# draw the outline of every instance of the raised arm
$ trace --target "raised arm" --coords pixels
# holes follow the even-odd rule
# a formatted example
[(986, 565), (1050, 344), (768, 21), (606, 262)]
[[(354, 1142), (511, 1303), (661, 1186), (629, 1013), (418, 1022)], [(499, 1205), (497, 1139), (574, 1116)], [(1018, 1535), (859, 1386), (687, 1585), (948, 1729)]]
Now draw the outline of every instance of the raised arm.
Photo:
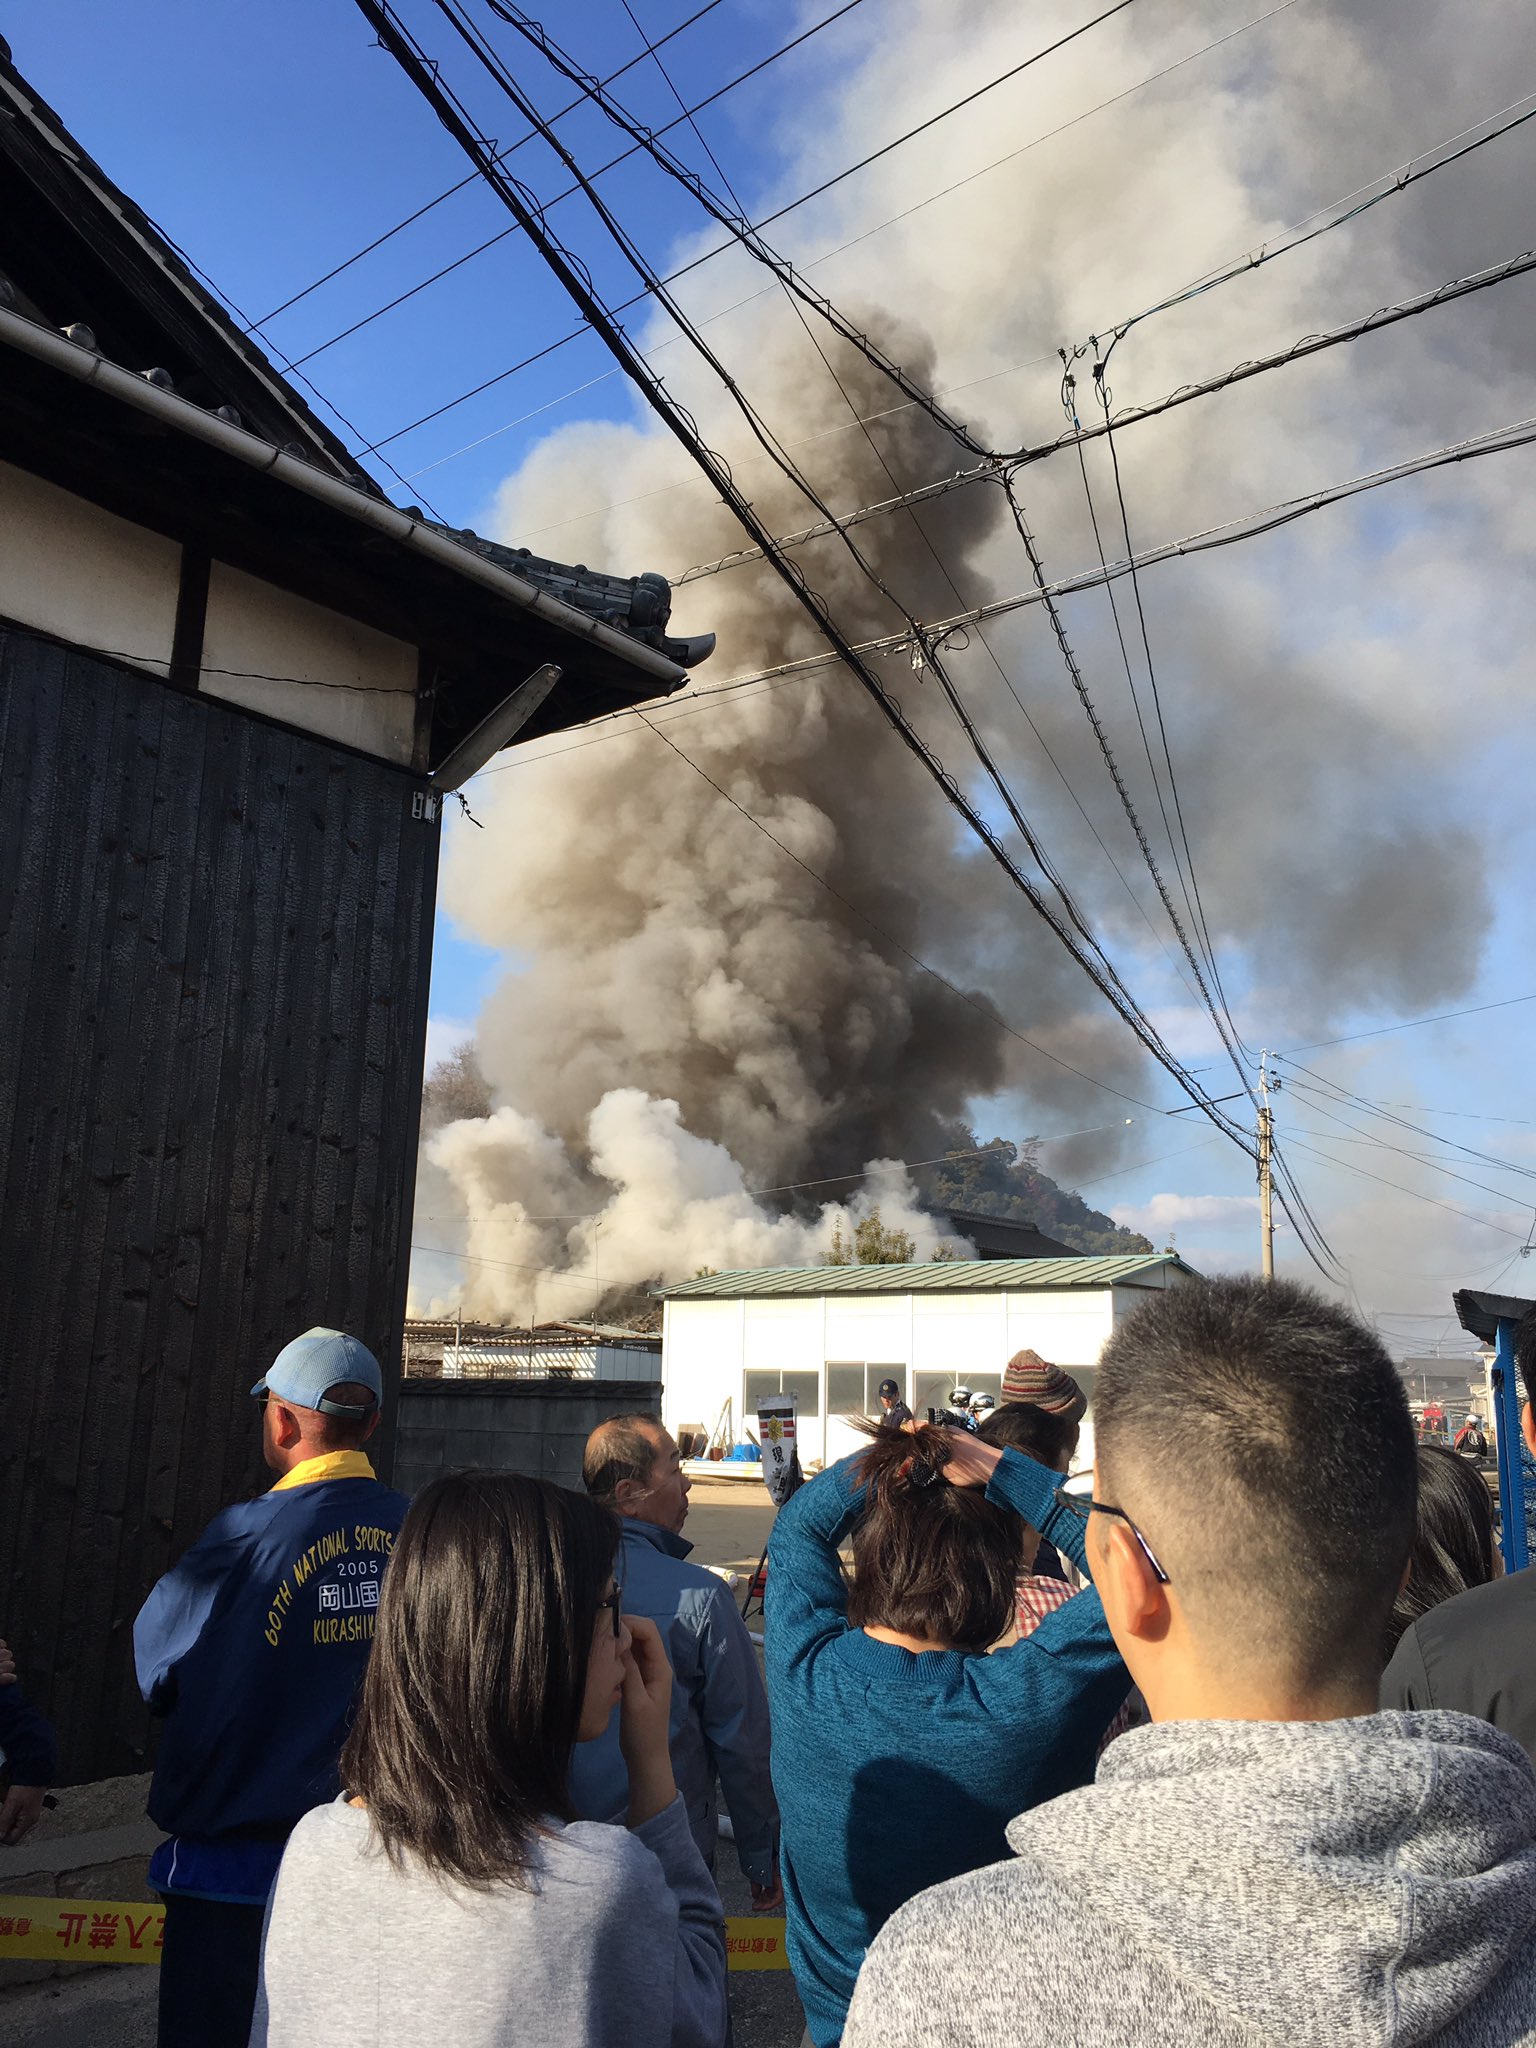
[(845, 1632), (847, 1595), (838, 1550), (861, 1510), (865, 1489), (857, 1481), (858, 1456), (854, 1455), (809, 1481), (779, 1510), (768, 1548), (768, 1575), (765, 1608), (766, 1653), (770, 1668), (784, 1667), (802, 1658), (818, 1643)]
[(1084, 1543), (1085, 1528), (1081, 1518), (1058, 1505), (1056, 1495), (1062, 1484), (1062, 1475), (1009, 1447), (1001, 1450), (971, 1440), (961, 1456), (984, 1454), (993, 1464), (985, 1486), (986, 1499), (1016, 1512), (1088, 1576)]

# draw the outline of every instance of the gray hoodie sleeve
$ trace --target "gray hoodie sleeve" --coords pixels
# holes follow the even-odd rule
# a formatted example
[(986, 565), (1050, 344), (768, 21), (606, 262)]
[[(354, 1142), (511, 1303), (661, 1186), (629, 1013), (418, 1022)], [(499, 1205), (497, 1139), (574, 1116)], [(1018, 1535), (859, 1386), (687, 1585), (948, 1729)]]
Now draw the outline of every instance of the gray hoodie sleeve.
[[(658, 1861), (676, 1907), (674, 1988), (671, 2048), (719, 2048), (727, 2036), (726, 1982), (727, 1965), (722, 1910), (718, 1892), (690, 1831), (685, 1805), (680, 1795), (661, 1813), (630, 1832)], [(635, 1927), (634, 1939), (648, 1947), (658, 1930)]]

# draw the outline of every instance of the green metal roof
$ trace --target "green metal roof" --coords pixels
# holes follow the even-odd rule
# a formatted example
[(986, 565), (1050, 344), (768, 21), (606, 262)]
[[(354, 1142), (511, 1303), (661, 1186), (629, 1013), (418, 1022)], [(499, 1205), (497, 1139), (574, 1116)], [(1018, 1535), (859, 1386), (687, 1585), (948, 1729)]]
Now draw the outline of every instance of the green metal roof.
[(1195, 1278), (1193, 1270), (1175, 1254), (1009, 1260), (971, 1260), (929, 1263), (775, 1268), (716, 1273), (652, 1290), (658, 1297), (669, 1300), (869, 1294), (952, 1293), (1084, 1290), (1147, 1283), (1153, 1273), (1168, 1267)]

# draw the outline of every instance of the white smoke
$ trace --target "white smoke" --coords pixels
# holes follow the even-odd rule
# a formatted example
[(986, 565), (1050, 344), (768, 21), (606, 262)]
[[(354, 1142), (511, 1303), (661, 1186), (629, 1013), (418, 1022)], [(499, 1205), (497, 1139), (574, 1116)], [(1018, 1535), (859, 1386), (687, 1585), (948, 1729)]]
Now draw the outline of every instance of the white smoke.
[[(426, 1290), (525, 1310), (529, 1277), (579, 1289), (822, 1255), (829, 1219), (745, 1192), (933, 1152), (973, 1102), (1006, 1092), (1021, 1117), (1092, 1126), (1115, 1104), (1057, 1062), (1143, 1095), (1159, 1078), (991, 863), (958, 840), (950, 814), (841, 668), (659, 718), (700, 769), (864, 914), (855, 917), (650, 733), (578, 735), (507, 758), (474, 789), (482, 831), (448, 836), (443, 901), (461, 929), (515, 959), (478, 1019), (478, 1050), (500, 1109), (431, 1141), (415, 1234), (482, 1263), (422, 1270)], [(1208, 923), (1240, 1013), (1273, 1037), (1312, 1038), (1356, 1005), (1421, 1011), (1461, 992), (1476, 972), (1490, 918), (1482, 743), (1523, 699), (1536, 606), (1525, 570), (1530, 504), (1506, 457), (1394, 488), (1252, 544), (1150, 573), (1142, 586)], [(1519, 0), (1489, 0), (1471, 36), (1447, 8), (1404, 0), (1383, 37), (1379, 10), (1345, 0), (1302, 0), (1245, 30), (1261, 6), (1132, 9), (774, 229), (800, 264), (914, 208), (811, 274), (916, 374), (999, 447), (1047, 437), (1063, 425), (1052, 355), (1503, 105), (1529, 32)], [(1145, 546), (1529, 413), (1536, 293), (1524, 282), (1464, 302), (1118, 436), (1134, 540)], [(1132, 330), (1110, 364), (1115, 405), (1136, 402), (1525, 247), (1528, 143), (1517, 135), (1245, 280)], [(1024, 10), (956, 0), (899, 0), (776, 86), (783, 174), (753, 210), (772, 209), (1076, 24), (1065, 0)], [(976, 637), (952, 667), (1046, 842), (1148, 1006), (1179, 996), (1163, 956), (1042, 752), (1048, 746), (1162, 931), (1166, 927), (1038, 609), (988, 631), (1038, 739)], [(953, 471), (967, 457), (849, 349), (827, 349), (878, 455), (787, 306), (737, 254), (695, 273), (688, 303), (819, 488), (844, 508)], [(673, 441), (640, 415), (634, 425), (587, 421), (553, 431), (504, 484), (490, 523), (498, 536), (568, 558), (675, 574), (741, 540)], [(1022, 554), (990, 491), (973, 489), (857, 530), (880, 571), (928, 618), (1029, 581)], [(806, 618), (761, 565), (679, 590), (675, 627), (721, 636), (698, 687), (819, 650)], [(656, 362), (778, 531), (814, 516), (762, 459), (710, 377), (674, 342)], [(1161, 830), (1102, 592), (1068, 604), (1065, 617), (1150, 830)], [(1095, 561), (1080, 475), (1070, 452), (1021, 478), (1052, 573)], [(900, 624), (835, 539), (802, 551), (807, 571), (855, 638)], [(930, 685), (891, 664), (889, 682), (952, 768), (964, 752)], [(1108, 553), (1122, 544), (1103, 444), (1088, 459)], [(922, 203), (998, 156), (1023, 151), (945, 200)], [(1176, 64), (1102, 113), (1088, 110)], [(912, 966), (916, 953), (971, 999)]]
[[(427, 1141), (427, 1159), (463, 1195), (469, 1214), (467, 1245), (475, 1281), (467, 1291), (429, 1301), (421, 1312), (442, 1313), (466, 1298), (478, 1314), (530, 1323), (591, 1313), (606, 1293), (633, 1289), (660, 1275), (677, 1277), (706, 1267), (727, 1270), (826, 1263), (838, 1232), (847, 1243), (860, 1222), (878, 1210), (884, 1228), (909, 1233), (920, 1259), (954, 1234), (923, 1212), (900, 1162), (873, 1161), (860, 1192), (847, 1203), (826, 1203), (813, 1216), (773, 1215), (747, 1189), (742, 1168), (724, 1147), (684, 1129), (677, 1103), (623, 1088), (607, 1093), (592, 1111), (585, 1133), (586, 1180), (576, 1178), (562, 1143), (510, 1108), (449, 1124)], [(598, 1207), (589, 1206), (595, 1183), (608, 1191)], [(542, 1207), (586, 1199), (587, 1209)]]

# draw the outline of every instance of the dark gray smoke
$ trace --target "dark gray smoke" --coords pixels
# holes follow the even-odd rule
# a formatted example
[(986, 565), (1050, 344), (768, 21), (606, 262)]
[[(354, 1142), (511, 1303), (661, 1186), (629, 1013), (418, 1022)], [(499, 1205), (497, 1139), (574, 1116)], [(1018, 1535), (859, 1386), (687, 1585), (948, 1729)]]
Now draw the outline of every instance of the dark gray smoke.
[[(480, 1257), (479, 1301), (522, 1310), (532, 1272), (559, 1288), (813, 1253), (831, 1218), (782, 1218), (744, 1193), (881, 1159), (926, 1158), (976, 1100), (1003, 1095), (1046, 1129), (1111, 1124), (1123, 1107), (1045, 1054), (1137, 1095), (1172, 1092), (949, 810), (846, 672), (834, 666), (708, 704), (664, 729), (715, 782), (892, 937), (847, 911), (651, 733), (576, 736), (476, 785), (484, 830), (450, 840), (444, 902), (462, 926), (517, 958), (478, 1020), (479, 1055), (501, 1110), (434, 1139), (421, 1185), (433, 1228)], [(1529, 597), (1504, 594), (1494, 628), (1486, 593), (1515, 566), (1499, 521), (1514, 457), (1408, 484), (1232, 551), (1150, 572), (1142, 592), (1204, 905), (1230, 990), (1256, 1032), (1305, 1036), (1356, 1006), (1421, 1009), (1467, 986), (1490, 916), (1469, 721), (1501, 714)], [(919, 208), (814, 274), (904, 362), (1003, 447), (1060, 429), (1058, 343), (1076, 341), (1502, 105), (1524, 33), (1517, 5), (1491, 5), (1470, 37), (1427, 0), (1411, 0), (1424, 34), (1380, 36), (1379, 9), (1298, 4), (929, 208), (920, 200), (1243, 24), (1263, 9), (1134, 10), (793, 219), (791, 250), (805, 262), (888, 216)], [(1532, 291), (1517, 284), (1122, 434), (1118, 446), (1134, 540), (1143, 547), (1529, 412)], [(1518, 136), (1248, 279), (1130, 332), (1110, 363), (1115, 404), (1131, 403), (1521, 248)], [(951, 664), (1017, 789), (1117, 957), (1182, 1052), (1209, 1063), (1215, 1042), (1168, 963), (1173, 943), (1039, 608), (987, 630), (1033, 729), (977, 634)], [(559, 429), (504, 487), (494, 530), (567, 557), (675, 573), (737, 547), (741, 535), (669, 439), (646, 420)], [(850, 349), (824, 340), (845, 399), (781, 297), (769, 292), (707, 330), (824, 495), (846, 509), (950, 473), (969, 458)], [(792, 91), (785, 192), (803, 188), (1072, 24), (1067, 12), (906, 0), (867, 48), (839, 101)], [(980, 486), (855, 530), (877, 573), (928, 619), (1029, 581), (997, 492)], [(814, 629), (762, 564), (685, 586), (678, 628), (719, 632), (720, 650), (696, 687), (821, 651)], [(1164, 830), (1103, 592), (1070, 602), (1067, 623), (1153, 839)], [(777, 531), (814, 518), (675, 342), (656, 359)], [(1022, 478), (1052, 573), (1095, 561), (1081, 476), (1070, 452)], [(901, 620), (834, 538), (804, 550), (806, 569), (855, 639), (895, 630)], [(884, 667), (898, 697), (972, 793), (986, 794), (934, 683), (897, 659)], [(764, 273), (735, 258), (698, 273), (701, 318), (763, 293)], [(1124, 547), (1104, 444), (1088, 461), (1106, 551)], [(1139, 680), (1143, 659), (1130, 586), (1120, 585), (1121, 621)], [(1142, 907), (1119, 880), (1060, 779), (1078, 793)], [(968, 1003), (913, 966), (904, 947), (959, 984)], [(1114, 1163), (1108, 1136), (1067, 1163)]]

